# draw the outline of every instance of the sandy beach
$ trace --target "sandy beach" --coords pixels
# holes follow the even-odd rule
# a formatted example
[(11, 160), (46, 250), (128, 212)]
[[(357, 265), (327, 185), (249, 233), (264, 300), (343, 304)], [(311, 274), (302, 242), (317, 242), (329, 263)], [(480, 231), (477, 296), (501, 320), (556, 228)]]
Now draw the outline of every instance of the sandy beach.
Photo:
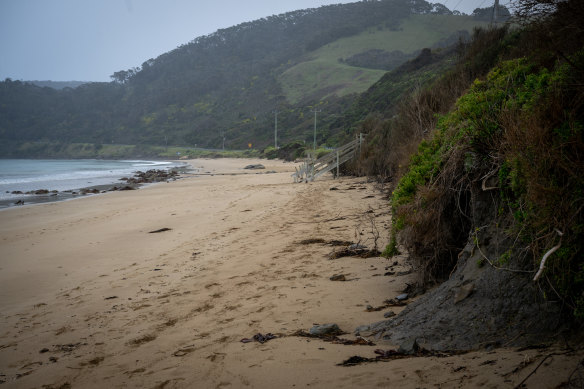
[[(514, 387), (535, 371), (525, 382), (526, 387), (554, 388), (579, 373), (584, 351), (570, 352), (561, 345), (546, 348), (481, 350), (459, 355), (405, 358), (347, 366), (336, 366), (354, 355), (374, 359), (376, 349), (389, 350), (398, 347), (369, 337), (376, 345), (347, 345), (293, 335), (298, 330), (307, 331), (316, 324), (336, 323), (346, 334), (339, 337), (354, 340), (355, 327), (383, 320), (389, 310), (399, 314), (401, 306), (368, 312), (367, 306), (377, 307), (401, 294), (415, 274), (400, 275), (411, 269), (405, 257), (343, 257), (329, 260), (331, 252), (342, 249), (331, 241), (345, 241), (383, 250), (388, 241), (389, 207), (378, 187), (364, 178), (322, 178), (312, 183), (294, 184), (290, 175), (296, 165), (279, 161), (225, 159), (189, 161), (200, 172), (177, 181), (154, 185), (128, 192), (115, 192), (63, 202), (0, 210), (0, 386), (9, 388), (231, 388), (476, 387)], [(240, 341), (260, 333), (278, 336), (264, 343)], [(266, 170), (244, 170), (243, 166), (256, 163), (265, 164)], [(330, 281), (330, 276), (343, 274), (345, 281)]]

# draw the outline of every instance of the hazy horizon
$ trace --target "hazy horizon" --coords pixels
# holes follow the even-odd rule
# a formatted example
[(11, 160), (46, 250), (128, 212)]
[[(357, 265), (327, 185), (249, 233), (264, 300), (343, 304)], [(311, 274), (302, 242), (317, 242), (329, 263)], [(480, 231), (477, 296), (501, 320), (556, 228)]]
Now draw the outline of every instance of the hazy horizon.
[[(356, 2), (352, 0), (290, 0), (274, 2), (269, 0), (250, 0), (244, 3), (234, 0), (198, 1), (178, 0), (0, 0), (0, 66), (0, 80), (7, 79), (30, 81), (110, 81), (110, 75), (118, 71), (140, 66), (144, 61), (156, 57), (196, 38), (226, 28), (264, 17), (307, 8), (315, 8), (325, 5)], [(452, 9), (469, 14), (476, 8), (490, 6), (493, 0), (446, 0), (441, 3)]]

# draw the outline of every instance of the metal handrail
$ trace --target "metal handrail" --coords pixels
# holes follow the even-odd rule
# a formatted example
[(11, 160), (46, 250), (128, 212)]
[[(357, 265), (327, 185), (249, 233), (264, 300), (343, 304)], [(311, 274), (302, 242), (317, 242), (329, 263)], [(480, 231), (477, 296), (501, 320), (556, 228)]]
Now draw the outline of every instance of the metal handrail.
[(296, 168), (296, 172), (292, 174), (295, 182), (305, 182), (312, 181), (316, 178), (336, 168), (339, 169), (340, 165), (353, 158), (358, 148), (360, 149), (365, 134), (360, 134), (358, 138), (336, 149), (324, 156), (316, 160), (310, 160), (305, 162), (298, 168)]

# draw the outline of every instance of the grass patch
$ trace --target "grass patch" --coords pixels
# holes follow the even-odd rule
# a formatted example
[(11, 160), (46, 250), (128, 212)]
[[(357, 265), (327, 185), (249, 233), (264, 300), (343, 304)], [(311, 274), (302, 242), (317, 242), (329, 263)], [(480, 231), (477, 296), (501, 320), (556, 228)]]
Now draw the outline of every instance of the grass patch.
[(382, 77), (387, 71), (355, 67), (344, 64), (339, 60), (373, 49), (379, 49), (391, 52), (397, 50), (410, 54), (425, 47), (429, 47), (457, 32), (463, 30), (471, 32), (475, 26), (487, 25), (486, 23), (475, 20), (471, 17), (447, 15), (413, 15), (403, 21), (399, 28), (392, 30), (383, 25), (374, 26), (359, 34), (332, 42), (306, 55), (305, 60), (292, 67), (279, 76), (279, 81), (289, 102), (295, 104), (312, 96), (317, 96), (322, 99), (332, 95), (341, 97), (354, 93), (360, 93), (365, 91)]

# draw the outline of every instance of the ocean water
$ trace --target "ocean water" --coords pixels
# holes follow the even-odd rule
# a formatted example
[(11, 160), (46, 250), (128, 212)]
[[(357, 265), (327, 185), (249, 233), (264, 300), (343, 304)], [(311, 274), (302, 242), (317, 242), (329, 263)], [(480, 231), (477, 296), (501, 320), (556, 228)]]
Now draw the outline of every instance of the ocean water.
[[(0, 209), (22, 199), (25, 203), (29, 203), (64, 200), (72, 195), (60, 192), (77, 190), (88, 187), (112, 185), (116, 184), (121, 185), (120, 178), (133, 176), (134, 172), (155, 169), (168, 169), (186, 166), (182, 163), (161, 161), (121, 160), (48, 160), (0, 159)], [(59, 193), (44, 196), (13, 194), (14, 191), (26, 192), (39, 190), (46, 189), (50, 191), (58, 191)]]

